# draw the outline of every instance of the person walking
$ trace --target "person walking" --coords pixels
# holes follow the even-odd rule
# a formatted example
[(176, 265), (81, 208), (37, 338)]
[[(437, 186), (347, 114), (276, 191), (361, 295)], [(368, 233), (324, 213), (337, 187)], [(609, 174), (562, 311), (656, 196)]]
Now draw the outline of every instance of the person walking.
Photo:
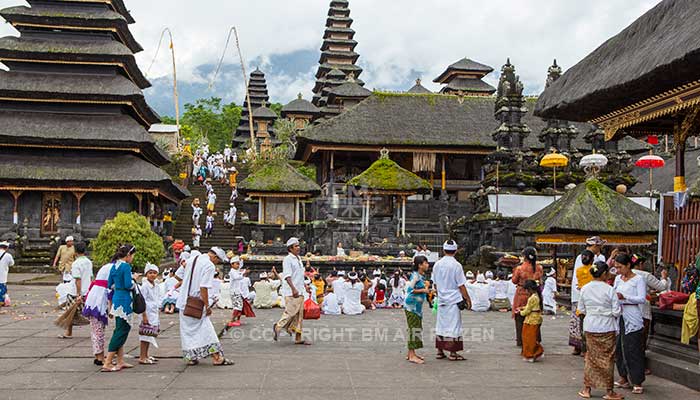
[(53, 261), (52, 266), (58, 269), (62, 274), (64, 283), (70, 282), (72, 278), (71, 273), (71, 266), (76, 257), (75, 255), (74, 240), (74, 236), (67, 236), (65, 240), (65, 244), (60, 246), (59, 247)]
[(90, 322), (83, 317), (82, 313), (85, 297), (89, 291), (93, 276), (93, 266), (91, 261), (86, 255), (87, 246), (84, 242), (80, 242), (74, 245), (75, 249), (76, 258), (71, 267), (71, 273), (75, 289), (76, 297), (69, 300), (69, 306), (64, 314), (55, 323), (66, 331), (58, 338), (67, 339), (73, 338), (73, 325), (86, 325)]
[[(537, 250), (533, 247), (526, 247), (522, 253), (524, 262), (513, 271), (512, 282), (517, 287), (512, 304), (513, 316), (515, 322), (516, 338), (516, 342), (517, 346), (522, 347), (523, 343), (522, 338), (522, 331), (525, 317), (516, 312), (516, 309), (521, 309), (526, 306), (530, 296), (524, 286), (526, 282), (530, 280), (535, 281), (539, 286), (543, 276), (543, 269), (537, 262)], [(539, 332), (538, 339), (541, 339)]]
[[(226, 254), (220, 247), (212, 247), (207, 254), (194, 254), (188, 259), (185, 269), (180, 292), (176, 305), (179, 310), (180, 332), (183, 359), (191, 366), (199, 364), (200, 360), (210, 356), (213, 358), (213, 365), (218, 366), (234, 365), (232, 361), (225, 358), (223, 350), (214, 327), (210, 319), (211, 309), (209, 305), (209, 291), (213, 286), (213, 282), (216, 269), (215, 263), (219, 264), (229, 262)], [(202, 302), (201, 318), (185, 315), (186, 309), (190, 301), (196, 302), (197, 298)]]
[[(466, 286), (467, 281), (461, 264), (454, 257), (458, 249), (457, 243), (453, 240), (448, 240), (443, 245), (444, 257), (434, 264), (432, 278), (438, 297), (438, 306), (436, 328), (436, 337), (437, 359), (443, 359), (447, 358), (451, 361), (464, 361), (464, 357), (457, 352), (463, 351), (461, 309), (471, 309), (471, 301)], [(445, 351), (450, 353), (449, 357), (445, 355)]]
[[(115, 329), (108, 346), (108, 353), (102, 369), (103, 372), (116, 372), (126, 368), (131, 368), (134, 366), (124, 361), (124, 345), (129, 335), (131, 320), (133, 312), (132, 305), (132, 291), (135, 284), (131, 265), (137, 248), (133, 245), (128, 243), (118, 247), (117, 251), (112, 260), (112, 265), (108, 277), (107, 285), (113, 293), (110, 313), (115, 319)], [(116, 365), (112, 366), (112, 362), (115, 356), (117, 357)]]
[[(158, 287), (154, 280), (158, 277), (159, 271), (157, 266), (148, 262), (144, 270), (144, 275), (140, 288), (146, 304), (146, 310), (142, 315), (142, 322), (144, 329), (159, 332), (160, 328), (160, 322), (159, 315), (161, 302), (162, 302)], [(149, 349), (151, 344), (158, 349), (158, 345), (155, 336), (139, 334), (140, 350), (139, 364), (146, 365), (156, 364), (158, 361), (155, 357), (149, 356)]]
[(83, 310), (83, 316), (87, 317), (91, 328), (91, 339), (94, 357), (94, 364), (102, 367), (104, 360), (105, 334), (105, 329), (108, 324), (108, 317), (110, 305), (110, 291), (108, 288), (108, 279), (113, 263), (107, 263), (100, 268), (97, 273), (94, 280), (91, 284), (87, 293)]
[(405, 302), (405, 312), (407, 321), (408, 337), (407, 347), (408, 347), (407, 361), (417, 364), (424, 364), (424, 358), (416, 353), (416, 350), (423, 348), (422, 333), (422, 315), (423, 305), (427, 299), (427, 294), (429, 290), (426, 285), (425, 279), (425, 275), (429, 267), (428, 259), (424, 256), (418, 256), (413, 259), (413, 271), (407, 284), (407, 294)]
[(6, 240), (0, 243), (0, 307), (6, 306), (6, 300), (10, 298), (7, 294), (7, 285), (9, 270), (10, 267), (14, 265), (14, 260), (12, 256), (9, 252), (9, 244)]
[(623, 388), (628, 388), (632, 385), (634, 394), (642, 394), (644, 390), (642, 385), (645, 379), (645, 357), (643, 339), (644, 324), (643, 319), (643, 310), (646, 299), (647, 283), (641, 275), (637, 275), (631, 268), (631, 257), (627, 254), (619, 254), (615, 260), (615, 266), (618, 272), (614, 285), (614, 289), (620, 302), (622, 310), (621, 317), (619, 318), (620, 330), (617, 340), (616, 353), (616, 362), (620, 379), (614, 385)]
[(527, 280), (523, 286), (529, 295), (527, 302), (524, 308), (516, 310), (524, 319), (522, 331), (522, 350), (521, 354), (526, 362), (534, 362), (544, 355), (544, 350), (538, 338), (542, 321), (542, 314), (540, 306), (542, 301), (540, 297), (538, 283), (532, 280)]
[(606, 390), (605, 400), (621, 400), (623, 397), (614, 391), (614, 379), (615, 353), (617, 330), (617, 319), (621, 313), (621, 309), (617, 295), (614, 290), (607, 282), (609, 275), (609, 267), (606, 262), (596, 261), (590, 271), (594, 280), (581, 289), (578, 304), (578, 312), (585, 317), (583, 321), (583, 329), (588, 349), (585, 355), (584, 374), (584, 388), (577, 394), (583, 398), (590, 398), (592, 389), (594, 388)]
[(280, 319), (273, 327), (274, 335), (273, 339), (277, 341), (281, 330), (287, 331), (290, 335), (294, 335), (294, 343), (300, 345), (310, 345), (311, 343), (303, 339), (302, 334), (303, 310), (303, 296), (302, 291), (305, 290), (304, 283), (304, 267), (299, 256), (301, 248), (297, 238), (292, 237), (286, 242), (288, 254), (283, 261), (282, 284), (282, 295), (284, 298), (285, 309)]

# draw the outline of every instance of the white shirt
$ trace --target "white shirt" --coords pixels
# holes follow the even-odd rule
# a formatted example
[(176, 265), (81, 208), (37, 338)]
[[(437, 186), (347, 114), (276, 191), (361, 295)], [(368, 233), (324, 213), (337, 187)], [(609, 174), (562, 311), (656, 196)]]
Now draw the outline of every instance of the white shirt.
[(545, 310), (549, 309), (552, 310), (556, 308), (555, 294), (557, 291), (557, 285), (555, 277), (550, 276), (545, 279), (544, 286), (542, 294), (543, 299), (543, 303)]
[[(634, 273), (641, 276), (646, 283), (648, 292), (650, 289), (661, 293), (666, 291), (670, 289), (670, 282), (667, 280), (661, 280), (649, 272), (643, 270), (639, 270), (635, 269)], [(652, 318), (651, 305), (649, 301), (645, 301), (643, 309), (643, 318), (647, 320), (651, 320)]]
[(622, 308), (622, 315), (625, 325), (625, 334), (627, 334), (641, 330), (644, 326), (643, 319), (643, 310), (646, 299), (646, 282), (641, 275), (636, 275), (631, 279), (624, 282), (619, 274), (615, 279), (614, 286), (615, 293), (620, 293), (626, 298), (620, 301)]
[(498, 280), (494, 282), (495, 294), (494, 298), (497, 299), (504, 299), (508, 298), (508, 281), (506, 280)]
[(344, 302), (345, 286), (346, 281), (342, 276), (332, 282), (333, 291), (335, 294), (338, 300), (338, 302), (342, 304), (343, 300)]
[(281, 275), (282, 281), (282, 288), (281, 293), (283, 297), (292, 296), (292, 290), (287, 281), (288, 276), (291, 278), (291, 282), (300, 295), (302, 295), (304, 290), (304, 268), (299, 257), (290, 253), (283, 259), (283, 270)]
[(617, 332), (619, 330), (617, 320), (621, 312), (621, 307), (615, 291), (611, 286), (604, 282), (594, 280), (582, 288), (578, 304), (578, 311), (585, 315), (583, 326), (584, 332), (599, 333)]
[(9, 252), (0, 249), (0, 257), (2, 257), (0, 260), (0, 283), (6, 284), (8, 279), (9, 267), (14, 266), (14, 260), (12, 256)]
[(71, 272), (73, 279), (81, 279), (81, 295), (83, 296), (87, 295), (90, 285), (92, 281), (93, 273), (93, 265), (89, 258), (85, 256), (81, 256), (74, 261), (71, 267)]
[(231, 269), (229, 273), (230, 283), (230, 292), (233, 296), (235, 294), (237, 295), (242, 295), (241, 284), (244, 277), (240, 270)]
[[(200, 288), (205, 288), (209, 289), (213, 287), (213, 282), (216, 269), (214, 265), (211, 261), (208, 255), (202, 255), (194, 256), (187, 260), (184, 276), (176, 306), (179, 310), (184, 310), (189, 296), (196, 297), (200, 297)], [(193, 272), (193, 265), (194, 267), (194, 275)], [(190, 281), (192, 282), (190, 288)], [(196, 265), (194, 263), (196, 259)]]
[(467, 283), (466, 287), (467, 287), (470, 297), (472, 301), (472, 311), (480, 312), (484, 312), (490, 310), (489, 288), (490, 290), (488, 283)]
[[(578, 302), (580, 291), (578, 288), (578, 280), (576, 275), (576, 271), (579, 267), (583, 266), (582, 258), (580, 254), (576, 258), (573, 269), (573, 274), (571, 286), (571, 302), (574, 303)], [(606, 262), (606, 257), (602, 254), (594, 255), (592, 263), (593, 264), (598, 261)]]
[(488, 278), (486, 279), (488, 286), (489, 284), (489, 298), (491, 299), (495, 299), (496, 291), (496, 284), (495, 286), (496, 281), (492, 279)]
[(432, 280), (437, 288), (439, 304), (453, 305), (462, 301), (462, 295), (459, 289), (460, 286), (466, 286), (467, 282), (462, 266), (453, 256), (445, 256), (435, 263), (432, 275)]
[(324, 300), (322, 304), (322, 311), (324, 314), (335, 315), (340, 315), (341, 311), (337, 297), (335, 293), (331, 292), (324, 296)]
[(337, 254), (335, 254), (339, 257), (346, 256), (345, 250), (341, 247), (337, 247)]

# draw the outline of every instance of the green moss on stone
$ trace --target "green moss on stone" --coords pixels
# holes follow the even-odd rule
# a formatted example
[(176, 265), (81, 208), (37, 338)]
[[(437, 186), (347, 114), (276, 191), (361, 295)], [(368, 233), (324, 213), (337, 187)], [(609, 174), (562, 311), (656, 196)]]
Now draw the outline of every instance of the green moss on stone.
[(397, 191), (412, 191), (421, 192), (430, 190), (430, 184), (425, 180), (398, 165), (393, 161), (387, 158), (382, 158), (375, 162), (365, 171), (348, 182), (349, 185), (372, 190)]

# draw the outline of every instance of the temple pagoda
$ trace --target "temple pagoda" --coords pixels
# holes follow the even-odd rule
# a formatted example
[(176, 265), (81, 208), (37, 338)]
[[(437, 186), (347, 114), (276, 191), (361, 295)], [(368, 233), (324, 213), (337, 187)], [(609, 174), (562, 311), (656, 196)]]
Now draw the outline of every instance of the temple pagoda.
[[(576, 150), (572, 146), (572, 140), (578, 136), (578, 132), (575, 126), (569, 122), (556, 119), (546, 119), (546, 126), (538, 136), (539, 140), (545, 145), (545, 149), (553, 148), (560, 152), (572, 152)], [(561, 67), (557, 65), (556, 58), (551, 66), (549, 67), (547, 77), (545, 89), (549, 87), (553, 83), (562, 75), (562, 71)]]
[(482, 80), (487, 75), (493, 71), (492, 67), (477, 62), (467, 58), (464, 58), (448, 66), (444, 72), (434, 79), (434, 82), (445, 85), (439, 92), (443, 94), (449, 94), (479, 96), (490, 96), (497, 91), (496, 89)]
[[(324, 107), (327, 94), (323, 92), (326, 87), (338, 82), (343, 82), (348, 74), (352, 73), (356, 81), (361, 86), (365, 84), (358, 79), (363, 69), (355, 64), (360, 55), (354, 51), (357, 43), (354, 39), (355, 32), (351, 27), (353, 21), (350, 16), (349, 4), (347, 0), (333, 0), (330, 4), (323, 43), (321, 47), (321, 55), (319, 61), (319, 67), (316, 74), (317, 80), (313, 90), (314, 96), (312, 102), (319, 107)], [(330, 72), (338, 70), (331, 77)]]
[[(258, 67), (250, 75), (248, 86), (248, 91), (250, 98), (250, 104), (255, 116), (255, 110), (268, 104), (269, 97), (265, 75)], [(240, 148), (244, 147), (248, 147), (250, 140), (249, 113), (248, 101), (248, 97), (244, 96), (243, 108), (241, 114), (241, 119), (234, 135), (234, 147)], [(267, 130), (270, 135), (273, 135), (272, 124), (268, 124)], [(261, 113), (268, 114), (261, 110)], [(275, 123), (273, 118), (272, 123)]]
[(415, 82), (415, 85), (408, 90), (407, 93), (412, 94), (431, 94), (432, 92), (428, 89), (423, 86), (419, 77)]
[(157, 220), (189, 194), (174, 183), (161, 167), (169, 163), (169, 157), (156, 146), (147, 129), (160, 118), (146, 103), (141, 89), (151, 86), (137, 66), (133, 54), (142, 50), (127, 26), (134, 21), (121, 0), (44, 1), (28, 0), (29, 5), (0, 9), (0, 15), (20, 32), (20, 37), (0, 37), (0, 60), (9, 70), (0, 72), (0, 233), (3, 238), (33, 238), (57, 236), (95, 237), (104, 221), (122, 211), (137, 211)]
[(328, 89), (325, 104), (321, 109), (323, 117), (329, 118), (340, 114), (345, 110), (358, 104), (363, 100), (369, 97), (373, 92), (361, 86), (354, 78), (353, 73), (349, 73), (346, 81), (341, 85)]

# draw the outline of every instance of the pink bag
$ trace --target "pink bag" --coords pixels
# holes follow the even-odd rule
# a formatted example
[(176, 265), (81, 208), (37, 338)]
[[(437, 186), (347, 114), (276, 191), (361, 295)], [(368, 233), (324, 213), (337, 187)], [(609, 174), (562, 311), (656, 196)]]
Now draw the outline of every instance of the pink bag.
[(319, 305), (314, 302), (309, 297), (304, 303), (304, 313), (303, 318), (311, 320), (320, 319), (321, 311)]

